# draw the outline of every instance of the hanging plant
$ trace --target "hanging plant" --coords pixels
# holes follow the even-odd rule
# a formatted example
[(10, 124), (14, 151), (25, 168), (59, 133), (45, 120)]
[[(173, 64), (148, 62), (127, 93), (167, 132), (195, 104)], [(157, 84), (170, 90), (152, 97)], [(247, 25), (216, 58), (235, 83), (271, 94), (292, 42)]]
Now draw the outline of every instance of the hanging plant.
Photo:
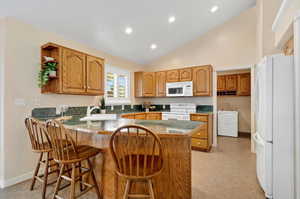
[(38, 85), (40, 88), (47, 84), (51, 76), (52, 77), (56, 77), (57, 62), (53, 61), (49, 61), (44, 63), (42, 68), (39, 72), (38, 77)]

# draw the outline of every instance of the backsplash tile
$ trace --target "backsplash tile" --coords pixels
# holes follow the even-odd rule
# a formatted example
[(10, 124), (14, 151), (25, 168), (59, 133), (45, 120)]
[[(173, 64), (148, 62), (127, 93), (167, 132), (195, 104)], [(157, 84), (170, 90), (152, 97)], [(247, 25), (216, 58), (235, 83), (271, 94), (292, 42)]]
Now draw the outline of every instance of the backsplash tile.
[[(137, 112), (141, 112), (145, 111), (145, 109), (142, 104), (138, 104), (134, 105), (124, 105), (124, 109), (122, 111), (122, 105), (114, 105), (112, 111), (111, 106), (106, 106), (106, 112), (109, 113), (120, 113)], [(62, 115), (56, 115), (56, 108), (52, 107), (48, 107), (50, 108), (34, 108), (32, 111), (32, 117), (41, 118), (45, 118), (58, 117)], [(78, 116), (82, 116), (86, 115), (87, 107), (88, 106), (83, 106), (79, 107), (69, 107), (65, 115), (69, 116), (74, 115)], [(213, 106), (211, 105), (197, 105), (196, 108), (196, 112), (212, 112), (213, 110)], [(170, 105), (168, 104), (163, 104), (165, 105), (159, 104), (154, 104), (151, 106), (155, 106), (156, 107), (150, 111), (170, 111)], [(92, 112), (94, 113), (100, 113), (100, 111), (101, 110), (97, 109)]]
[(213, 112), (213, 106), (211, 105), (197, 105), (196, 108), (196, 112)]

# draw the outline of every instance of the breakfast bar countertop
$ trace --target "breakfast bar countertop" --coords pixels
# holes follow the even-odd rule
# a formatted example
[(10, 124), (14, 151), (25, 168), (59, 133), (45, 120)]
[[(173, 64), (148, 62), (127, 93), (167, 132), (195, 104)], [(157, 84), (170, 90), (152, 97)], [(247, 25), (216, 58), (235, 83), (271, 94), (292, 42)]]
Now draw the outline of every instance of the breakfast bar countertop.
[[(120, 118), (122, 114), (117, 114), (116, 120), (92, 121), (80, 121), (81, 116), (72, 116), (72, 118), (63, 122), (66, 128), (69, 129), (89, 133), (106, 134), (110, 134), (120, 127), (126, 125), (141, 125), (155, 132), (161, 136), (165, 135), (178, 136), (185, 136), (183, 135), (189, 136), (193, 134), (194, 132), (198, 130), (203, 122), (176, 120), (140, 120)], [(45, 118), (41, 119), (45, 121)], [(54, 119), (53, 117), (48, 119)]]

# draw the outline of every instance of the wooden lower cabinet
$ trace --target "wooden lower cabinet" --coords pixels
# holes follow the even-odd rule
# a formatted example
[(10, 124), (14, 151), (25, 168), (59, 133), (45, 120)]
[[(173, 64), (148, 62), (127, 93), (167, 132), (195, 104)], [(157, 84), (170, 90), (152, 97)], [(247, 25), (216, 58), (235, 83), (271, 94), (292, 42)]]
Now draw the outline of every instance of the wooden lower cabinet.
[(149, 120), (161, 120), (161, 113), (146, 113), (146, 119)]
[(193, 150), (210, 151), (212, 146), (213, 137), (213, 133), (212, 128), (213, 130), (213, 125), (212, 121), (213, 119), (213, 115), (211, 114), (199, 114), (195, 113), (197, 114), (191, 114), (191, 116), (190, 116), (192, 121), (199, 121), (205, 123), (203, 124), (202, 124), (199, 130), (192, 135), (192, 148)]
[(149, 120), (161, 120), (161, 112), (143, 112), (141, 113), (134, 113), (124, 114), (121, 116), (122, 118), (131, 119)]
[(146, 118), (146, 114), (144, 113), (136, 113), (135, 115), (135, 119), (145, 120)]
[[(194, 150), (207, 151), (207, 152), (211, 150), (213, 137), (213, 133), (212, 128), (213, 130), (213, 125), (212, 121), (213, 119), (213, 115), (204, 113), (202, 114), (198, 113), (194, 113), (190, 115), (190, 120), (193, 121), (199, 121), (204, 123), (201, 126), (198, 131), (193, 134), (191, 140), (192, 149)], [(161, 117), (162, 113), (160, 112), (143, 112), (139, 113), (134, 113), (124, 114), (120, 117), (130, 119), (149, 120), (160, 120), (163, 118)]]

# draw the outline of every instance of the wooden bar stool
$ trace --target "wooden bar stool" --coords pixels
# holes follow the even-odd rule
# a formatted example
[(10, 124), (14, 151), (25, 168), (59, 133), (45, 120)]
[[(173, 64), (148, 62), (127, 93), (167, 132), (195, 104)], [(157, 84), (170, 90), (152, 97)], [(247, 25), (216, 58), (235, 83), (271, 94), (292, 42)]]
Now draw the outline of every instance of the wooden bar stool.
[[(26, 118), (25, 121), (25, 125), (30, 138), (32, 149), (33, 152), (41, 154), (39, 156), (39, 157), (34, 173), (32, 180), (31, 187), (30, 185), (30, 190), (33, 190), (36, 180), (37, 180), (43, 183), (42, 188), (42, 198), (45, 199), (47, 185), (49, 185), (55, 183), (55, 181), (48, 183), (48, 175), (53, 173), (57, 173), (57, 176), (59, 171), (58, 168), (53, 170), (52, 167), (56, 166), (56, 168), (59, 164), (50, 164), (53, 159), (51, 156), (52, 149), (51, 144), (46, 132), (45, 125), (40, 122), (39, 121), (32, 118)], [(39, 174), (40, 166), (44, 164), (44, 174), (40, 175)], [(43, 161), (43, 159), (44, 155), (45, 157)], [(50, 172), (48, 170), (52, 169)]]
[[(154, 199), (154, 194), (152, 182), (152, 178), (157, 175), (161, 172), (163, 167), (162, 146), (159, 137), (154, 133), (150, 130), (144, 127), (135, 125), (126, 125), (116, 130), (113, 134), (110, 140), (110, 150), (112, 154), (116, 167), (116, 173), (120, 176), (126, 178), (126, 185), (123, 197), (124, 199), (131, 198), (150, 198)], [(135, 194), (131, 194), (132, 182), (141, 182), (147, 184), (149, 192), (148, 194), (141, 193)]]
[[(92, 166), (90, 159), (94, 157), (101, 152), (101, 150), (90, 146), (82, 145), (76, 145), (69, 132), (59, 121), (53, 121), (47, 121), (47, 132), (51, 142), (53, 150), (53, 155), (54, 159), (60, 166), (60, 170), (57, 182), (53, 196), (53, 199), (57, 198), (61, 199), (58, 193), (62, 179), (66, 180), (71, 182), (71, 188), (69, 198), (73, 199), (81, 196), (89, 191), (94, 188), (95, 188), (98, 199), (102, 199), (99, 189)], [(93, 185), (87, 183), (83, 181), (83, 175), (91, 175)], [(64, 170), (70, 165), (71, 167), (71, 177), (64, 175)], [(75, 186), (76, 182), (80, 182), (80, 193), (77, 195), (75, 195)], [(82, 167), (81, 163), (84, 161), (87, 161), (88, 168)], [(71, 145), (65, 145), (67, 144), (61, 140), (66, 140)], [(78, 168), (78, 173), (75, 172)]]

